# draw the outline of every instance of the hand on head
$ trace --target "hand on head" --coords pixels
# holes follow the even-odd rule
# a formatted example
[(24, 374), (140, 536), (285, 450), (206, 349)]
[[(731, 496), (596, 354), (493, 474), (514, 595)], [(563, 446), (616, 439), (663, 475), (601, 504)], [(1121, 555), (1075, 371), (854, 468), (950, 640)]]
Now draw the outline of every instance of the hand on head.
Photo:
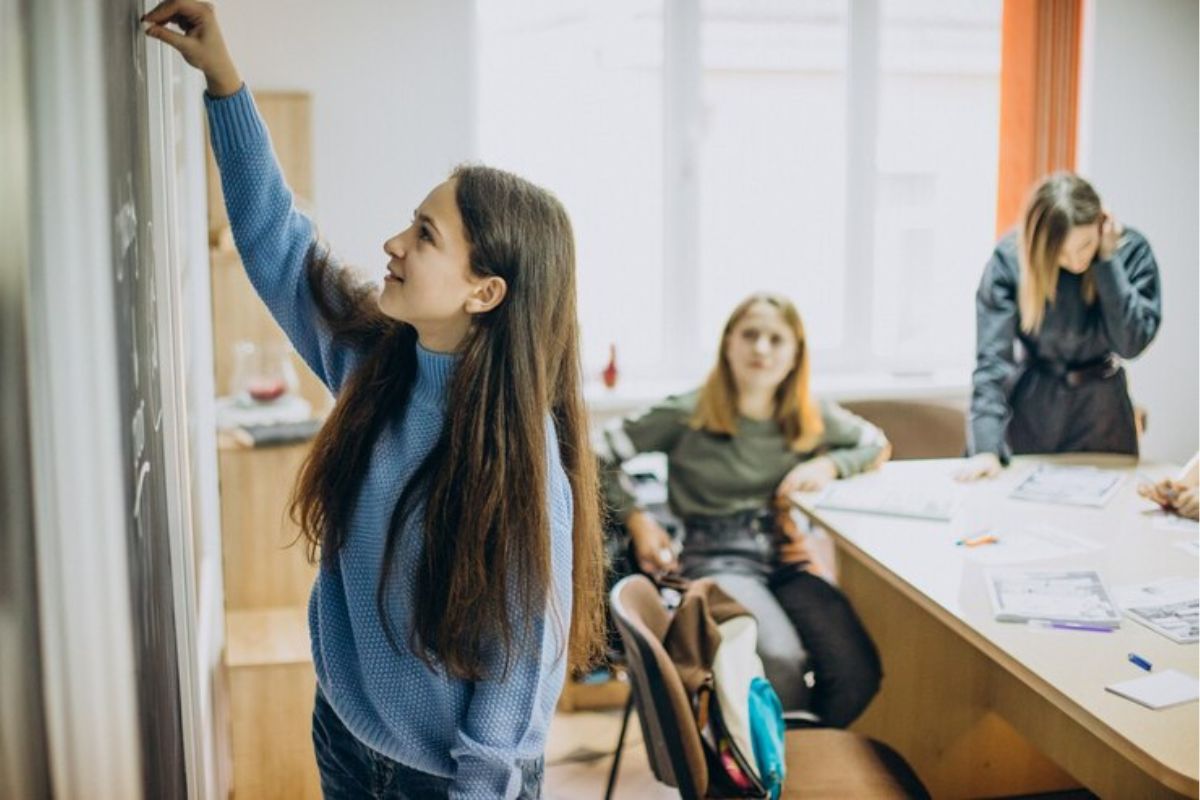
[(1108, 261), (1116, 250), (1124, 230), (1120, 222), (1113, 216), (1105, 210), (1100, 219), (1100, 237), (1097, 256), (1101, 261)]
[[(210, 3), (197, 0), (165, 0), (141, 18), (147, 25), (145, 34), (161, 41), (177, 50), (188, 64), (203, 72), (207, 80), (209, 94), (219, 97), (234, 94), (240, 89), (242, 81), (225, 44), (217, 22), (215, 10)], [(179, 30), (171, 29), (168, 25), (175, 25)]]

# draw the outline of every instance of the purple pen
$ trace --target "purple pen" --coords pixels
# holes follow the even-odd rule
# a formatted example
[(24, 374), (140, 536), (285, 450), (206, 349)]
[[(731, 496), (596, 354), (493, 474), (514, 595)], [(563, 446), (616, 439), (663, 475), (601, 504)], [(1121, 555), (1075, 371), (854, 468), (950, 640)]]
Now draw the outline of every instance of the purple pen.
[(1028, 625), (1035, 628), (1050, 629), (1083, 631), (1109, 633), (1113, 632), (1114, 628), (1112, 627), (1096, 625), (1091, 625), (1082, 623), (1057, 622), (1046, 620), (1030, 620)]

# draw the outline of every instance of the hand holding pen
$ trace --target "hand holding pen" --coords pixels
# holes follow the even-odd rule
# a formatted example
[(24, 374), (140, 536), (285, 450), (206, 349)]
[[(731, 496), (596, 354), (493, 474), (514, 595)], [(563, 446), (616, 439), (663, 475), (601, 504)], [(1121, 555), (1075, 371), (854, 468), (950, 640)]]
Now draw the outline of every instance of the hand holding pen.
[(1139, 484), (1137, 488), (1138, 494), (1158, 504), (1165, 511), (1170, 511), (1192, 519), (1196, 519), (1200, 510), (1200, 501), (1198, 497), (1196, 488), (1171, 479), (1164, 479), (1154, 483), (1147, 482)]

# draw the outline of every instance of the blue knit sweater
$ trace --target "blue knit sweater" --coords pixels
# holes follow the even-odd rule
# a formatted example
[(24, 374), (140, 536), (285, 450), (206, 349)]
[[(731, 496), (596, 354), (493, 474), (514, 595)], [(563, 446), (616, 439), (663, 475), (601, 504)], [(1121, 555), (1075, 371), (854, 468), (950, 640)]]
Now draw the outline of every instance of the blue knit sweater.
[[(565, 635), (570, 621), (572, 573), (572, 495), (560, 458), (552, 422), (547, 424), (548, 497), (551, 525), (552, 600), (544, 615), (533, 621), (525, 638), (514, 643), (514, 665), (501, 681), (498, 652), (487, 680), (472, 682), (454, 679), (424, 663), (406, 648), (413, 612), (410, 593), (418, 568), (422, 537), (418, 522), (409, 523), (399, 539), (392, 581), (397, 588), (391, 612), (402, 647), (400, 655), (387, 643), (375, 599), (388, 520), (404, 486), (436, 441), (444, 422), (449, 383), (457, 357), (417, 347), (418, 374), (407, 411), (386, 425), (375, 444), (345, 542), (334, 565), (321, 568), (310, 597), (309, 620), (315, 669), (322, 691), (347, 728), (367, 746), (406, 766), (452, 779), (452, 797), (516, 797), (522, 776), (514, 761), (539, 757), (565, 673)], [(335, 396), (363, 355), (333, 341), (314, 305), (303, 265), (315, 233), (311, 220), (297, 211), (252, 98), (244, 86), (237, 94), (218, 100), (205, 95), (211, 134), (234, 238), (251, 282), (300, 355)], [(424, 506), (419, 504), (412, 520), (422, 519)]]

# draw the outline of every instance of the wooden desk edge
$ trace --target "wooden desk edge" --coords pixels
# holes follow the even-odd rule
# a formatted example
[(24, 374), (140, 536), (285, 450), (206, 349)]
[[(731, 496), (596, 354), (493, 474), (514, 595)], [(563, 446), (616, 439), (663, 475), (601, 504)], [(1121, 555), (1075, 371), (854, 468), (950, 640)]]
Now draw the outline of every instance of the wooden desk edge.
[(838, 546), (845, 549), (889, 584), (940, 622), (962, 635), (965, 641), (978, 649), (1013, 676), (1054, 703), (1058, 708), (1111, 747), (1129, 754), (1129, 761), (1155, 780), (1174, 791), (1193, 797), (1200, 796), (1200, 780), (1197, 775), (1186, 775), (1161, 762), (1087, 711), (1036, 674), (1018, 662), (965, 622), (948, 611), (842, 535), (816, 509), (793, 497), (792, 505), (834, 537)]

